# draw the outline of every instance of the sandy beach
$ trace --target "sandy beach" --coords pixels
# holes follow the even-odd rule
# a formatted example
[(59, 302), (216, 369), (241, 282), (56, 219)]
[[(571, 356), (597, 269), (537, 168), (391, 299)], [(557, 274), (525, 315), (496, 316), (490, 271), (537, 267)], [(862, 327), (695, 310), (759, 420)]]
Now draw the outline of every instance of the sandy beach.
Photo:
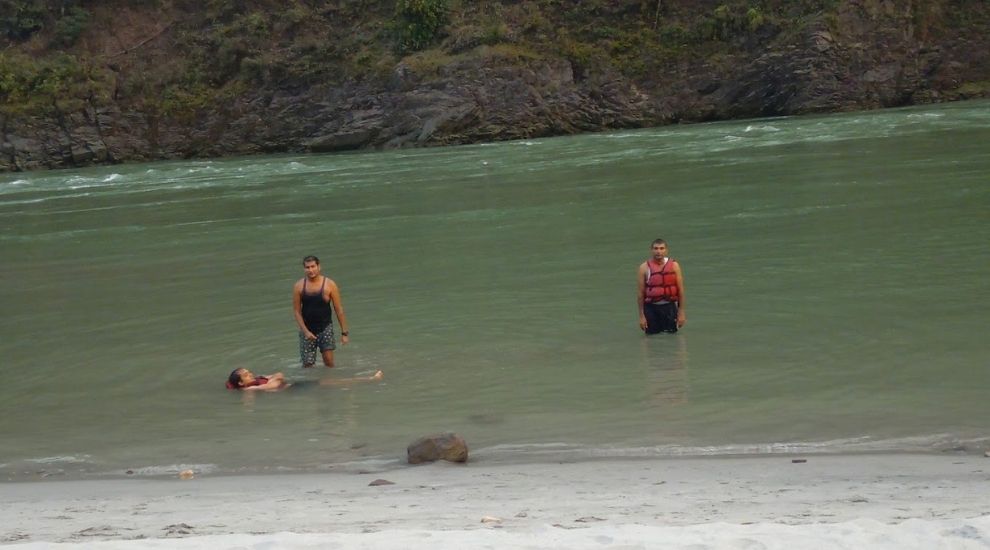
[(440, 463), (377, 472), (152, 479), (129, 479), (11, 483), (0, 486), (0, 543), (26, 548), (511, 548), (654, 548), (770, 548), (988, 548), (990, 539), (990, 459), (981, 456), (880, 454), (876, 455), (833, 455), (643, 459), (528, 464)]

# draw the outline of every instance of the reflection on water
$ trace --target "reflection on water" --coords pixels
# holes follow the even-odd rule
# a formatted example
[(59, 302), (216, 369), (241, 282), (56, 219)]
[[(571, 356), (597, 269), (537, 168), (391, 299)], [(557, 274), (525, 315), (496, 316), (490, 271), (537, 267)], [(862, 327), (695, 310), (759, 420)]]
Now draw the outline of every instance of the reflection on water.
[(685, 405), (689, 400), (688, 351), (686, 330), (683, 329), (674, 334), (663, 334), (644, 336), (640, 346), (642, 357), (641, 365), (646, 383), (649, 403), (658, 410)]

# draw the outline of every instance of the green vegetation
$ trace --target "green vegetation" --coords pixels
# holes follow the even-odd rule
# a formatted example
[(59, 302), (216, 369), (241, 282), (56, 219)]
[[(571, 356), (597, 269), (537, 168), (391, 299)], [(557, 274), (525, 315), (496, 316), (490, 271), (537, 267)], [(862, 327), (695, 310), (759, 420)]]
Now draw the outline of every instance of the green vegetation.
[(46, 28), (51, 29), (48, 35), (50, 46), (57, 48), (72, 46), (88, 24), (90, 14), (82, 5), (82, 1), (67, 0), (44, 2), (25, 0), (0, 0), (0, 35), (12, 41), (24, 41)]
[(979, 81), (977, 82), (971, 82), (963, 85), (955, 92), (964, 98), (970, 98), (985, 97), (990, 91), (990, 81)]
[(55, 21), (52, 44), (57, 47), (68, 47), (74, 44), (80, 35), (85, 29), (89, 21), (89, 12), (78, 6), (72, 6), (67, 9), (64, 15)]
[(18, 0), (0, 0), (0, 33), (11, 40), (25, 40), (43, 27), (47, 14), (45, 7), (34, 2)]
[(18, 53), (0, 52), (0, 108), (5, 112), (45, 112), (55, 110), (68, 111), (80, 108), (88, 103), (105, 101), (108, 84), (104, 79), (105, 74), (72, 55), (61, 53), (43, 59), (39, 61)]
[(400, 53), (417, 51), (425, 48), (436, 41), (443, 26), (447, 23), (448, 7), (446, 0), (397, 0), (393, 24), (396, 34), (396, 48)]
[[(437, 74), (444, 64), (474, 59), (484, 62), (559, 57), (572, 61), (578, 78), (590, 71), (608, 68), (649, 85), (672, 67), (702, 59), (715, 66), (729, 66), (738, 52), (793, 42), (812, 20), (823, 21), (835, 30), (840, 0), (699, 0), (681, 3), (658, 0), (528, 0), (524, 2), (504, 0), (335, 0), (205, 0), (0, 0), (0, 111), (27, 113), (110, 101), (169, 116), (186, 117), (254, 90), (301, 89), (316, 85), (332, 86), (353, 80), (382, 84), (400, 60), (423, 74)], [(909, 16), (919, 35), (944, 32), (956, 25), (985, 25), (987, 21), (955, 21), (957, 14), (947, 0), (914, 3)], [(965, 3), (983, 0), (953, 0)]]

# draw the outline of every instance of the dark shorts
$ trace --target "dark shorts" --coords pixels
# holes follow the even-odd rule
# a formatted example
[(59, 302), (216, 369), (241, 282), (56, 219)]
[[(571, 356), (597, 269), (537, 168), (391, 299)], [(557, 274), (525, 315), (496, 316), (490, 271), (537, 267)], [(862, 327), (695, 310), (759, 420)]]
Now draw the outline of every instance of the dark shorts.
[(334, 334), (333, 325), (331, 324), (321, 332), (315, 335), (318, 337), (314, 340), (308, 340), (302, 331), (299, 332), (299, 344), (300, 358), (303, 365), (313, 365), (316, 361), (316, 353), (318, 348), (320, 352), (336, 349)]
[(648, 303), (644, 304), (644, 312), (647, 322), (647, 328), (645, 332), (648, 334), (656, 334), (661, 332), (674, 333), (678, 331), (677, 322), (678, 308), (676, 302), (670, 302), (659, 304), (652, 304)]

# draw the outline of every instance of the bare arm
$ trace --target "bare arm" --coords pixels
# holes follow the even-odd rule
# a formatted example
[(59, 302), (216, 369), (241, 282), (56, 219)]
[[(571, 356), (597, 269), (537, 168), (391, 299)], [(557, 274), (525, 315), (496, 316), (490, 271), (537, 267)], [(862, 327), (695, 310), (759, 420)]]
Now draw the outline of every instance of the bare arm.
[(644, 304), (646, 284), (647, 265), (645, 261), (638, 269), (637, 280), (637, 300), (640, 328), (645, 331), (647, 327), (647, 323), (644, 312)]
[(349, 326), (346, 320), (346, 316), (342, 302), (339, 288), (334, 281), (330, 280), (327, 286), (330, 294), (330, 300), (332, 304), (340, 325), (341, 335), (341, 341), (345, 344), (349, 342)]
[(299, 280), (293, 287), (293, 310), (295, 319), (300, 331), (304, 334), (307, 339), (315, 339), (315, 335), (310, 332), (305, 325), (302, 315), (301, 302), (301, 295), (303, 288), (303, 280)]
[(677, 326), (682, 327), (686, 322), (686, 317), (685, 306), (686, 302), (685, 291), (682, 272), (679, 263), (674, 263), (674, 269), (678, 291), (678, 309)]
[(371, 382), (383, 380), (383, 372), (379, 370), (372, 375), (365, 377), (341, 378), (333, 379), (335, 378), (327, 378), (319, 381), (319, 385), (336, 386), (347, 386), (355, 383), (364, 382)]
[(242, 388), (245, 391), (269, 391), (281, 389), (285, 385), (284, 376), (281, 372), (265, 376), (269, 379), (266, 383), (261, 385)]

